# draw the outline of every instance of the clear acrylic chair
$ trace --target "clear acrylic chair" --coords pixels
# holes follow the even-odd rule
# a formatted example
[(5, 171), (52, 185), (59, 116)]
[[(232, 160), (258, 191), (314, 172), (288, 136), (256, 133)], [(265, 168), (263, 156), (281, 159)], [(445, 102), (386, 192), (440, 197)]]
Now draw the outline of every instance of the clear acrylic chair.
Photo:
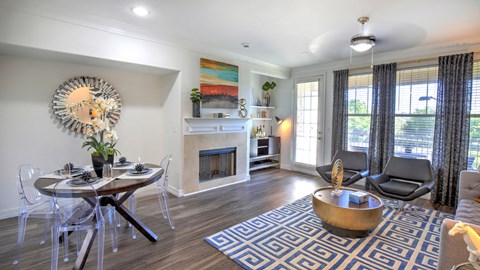
[[(51, 270), (57, 269), (58, 264), (59, 242), (59, 235), (64, 232), (73, 232), (97, 230), (98, 256), (97, 269), (103, 269), (104, 241), (105, 225), (104, 218), (104, 214), (100, 205), (98, 196), (93, 186), (89, 185), (82, 186), (82, 194), (88, 193), (88, 197), (78, 197), (78, 191), (70, 189), (67, 183), (70, 180), (64, 180), (57, 183), (54, 188), (53, 204), (54, 206), (54, 223), (52, 231), (52, 253)], [(64, 261), (68, 261), (68, 233), (64, 233), (64, 246), (65, 256)], [(109, 209), (103, 208), (110, 213)], [(112, 242), (117, 241), (112, 238)], [(112, 244), (116, 246), (117, 243)]]
[[(169, 210), (169, 203), (167, 187), (168, 187), (168, 170), (170, 162), (172, 158), (170, 154), (165, 156), (161, 162), (160, 167), (164, 169), (162, 176), (157, 183), (156, 189), (158, 190), (157, 194), (159, 201), (160, 207), (162, 211), (162, 214), (165, 219), (168, 219), (171, 229), (175, 229), (173, 220), (171, 217)], [(135, 211), (135, 196), (132, 194), (129, 198), (128, 203), (129, 201), (129, 209), (134, 215)], [(132, 238), (135, 239), (136, 237), (136, 231), (134, 227), (132, 227)], [(116, 226), (120, 226), (120, 222), (118, 222)], [(131, 224), (128, 225), (131, 226)]]
[(39, 218), (45, 218), (45, 229), (42, 237), (40, 243), (42, 246), (45, 242), (45, 240), (50, 231), (50, 221), (52, 217), (52, 197), (42, 195), (34, 186), (35, 181), (44, 174), (41, 169), (37, 168), (29, 164), (24, 164), (19, 167), (17, 176), (18, 180), (17, 185), (20, 197), (20, 210), (18, 218), (18, 235), (16, 255), (13, 264), (18, 265), (22, 248), (24, 243), (25, 232), (27, 219), (28, 217)]
[(159, 199), (160, 208), (161, 208), (164, 219), (168, 219), (171, 229), (175, 229), (174, 225), (173, 220), (170, 214), (169, 207), (168, 190), (167, 192), (168, 184), (168, 173), (169, 165), (172, 159), (171, 155), (170, 154), (166, 156), (165, 156), (160, 165), (160, 167), (164, 169), (164, 172), (161, 178), (157, 183), (157, 187), (158, 191), (157, 195)]

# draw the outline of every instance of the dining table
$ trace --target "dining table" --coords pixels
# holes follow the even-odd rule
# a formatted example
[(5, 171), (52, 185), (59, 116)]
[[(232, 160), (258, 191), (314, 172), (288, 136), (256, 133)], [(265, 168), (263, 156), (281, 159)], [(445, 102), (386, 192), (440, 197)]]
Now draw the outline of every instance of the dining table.
[[(151, 164), (144, 164), (146, 168), (151, 168), (154, 172), (143, 176), (139, 175), (132, 177), (128, 177), (126, 173), (130, 170), (126, 167), (115, 168), (113, 171), (113, 179), (100, 187), (95, 189), (101, 206), (105, 206), (109, 205), (113, 206), (115, 210), (151, 242), (157, 242), (158, 236), (150, 229), (134, 214), (127, 208), (124, 204), (133, 193), (140, 188), (156, 183), (162, 176), (165, 170), (157, 165)], [(87, 233), (82, 245), (81, 249), (75, 262), (73, 269), (83, 269), (94, 241), (97, 234), (97, 229), (90, 229)], [(54, 192), (52, 185), (64, 179), (56, 177), (49, 178), (48, 175), (35, 180), (34, 187), (41, 193), (48, 196), (53, 196)], [(90, 198), (95, 197), (95, 193), (92, 190), (72, 189), (65, 193), (64, 196), (82, 198), (88, 202)], [(54, 196), (62, 197), (62, 190), (57, 190)], [(123, 194), (118, 197), (117, 194)]]

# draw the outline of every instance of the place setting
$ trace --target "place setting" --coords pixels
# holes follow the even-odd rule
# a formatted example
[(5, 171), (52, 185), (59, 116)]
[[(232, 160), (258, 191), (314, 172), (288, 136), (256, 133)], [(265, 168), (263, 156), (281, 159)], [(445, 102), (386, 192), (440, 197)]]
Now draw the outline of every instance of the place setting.
[(148, 168), (144, 163), (138, 162), (140, 163), (137, 163), (132, 166), (133, 168), (128, 170), (128, 171), (121, 175), (115, 178), (116, 179), (120, 180), (125, 179), (142, 179), (146, 177), (148, 177), (158, 172), (162, 168)]
[[(74, 167), (72, 163), (66, 163), (63, 168), (55, 171), (51, 174), (54, 177), (49, 177), (50, 175), (47, 175), (43, 178), (50, 178), (66, 180), (57, 184), (57, 189), (81, 189), (91, 185), (96, 189), (97, 189), (107, 184), (113, 180), (113, 168), (112, 164), (106, 163), (103, 165), (102, 172), (102, 177), (98, 177), (92, 170)], [(56, 183), (45, 188), (53, 189)]]
[(49, 174), (43, 175), (43, 178), (60, 179), (65, 179), (75, 177), (81, 175), (84, 171), (85, 173), (85, 169), (80, 167), (76, 167), (73, 163), (69, 162), (66, 162), (61, 168), (56, 170)]

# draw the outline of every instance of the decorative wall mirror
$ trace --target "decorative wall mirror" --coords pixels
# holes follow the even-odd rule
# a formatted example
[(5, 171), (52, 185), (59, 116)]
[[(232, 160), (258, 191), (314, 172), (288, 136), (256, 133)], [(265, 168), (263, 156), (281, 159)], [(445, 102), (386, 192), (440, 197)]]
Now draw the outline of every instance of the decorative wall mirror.
[(114, 109), (101, 116), (103, 121), (107, 121), (112, 128), (119, 120), (122, 107), (121, 99), (117, 90), (106, 81), (99, 78), (88, 76), (81, 76), (67, 80), (56, 89), (53, 100), (53, 111), (55, 115), (65, 127), (76, 133), (83, 134), (95, 134), (95, 129), (92, 124), (93, 119), (99, 117), (99, 112), (88, 104), (100, 98), (107, 100), (113, 99), (112, 101), (115, 105)]

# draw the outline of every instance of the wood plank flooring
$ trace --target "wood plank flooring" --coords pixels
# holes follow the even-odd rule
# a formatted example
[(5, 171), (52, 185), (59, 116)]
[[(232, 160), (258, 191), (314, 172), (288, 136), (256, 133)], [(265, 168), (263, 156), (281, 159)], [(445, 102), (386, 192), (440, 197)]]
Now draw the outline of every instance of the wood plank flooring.
[[(104, 269), (139, 269), (143, 270), (156, 269), (242, 269), (236, 264), (204, 241), (203, 238), (222, 230), (293, 201), (311, 193), (315, 187), (325, 185), (324, 181), (319, 177), (283, 170), (271, 169), (257, 171), (251, 174), (252, 180), (242, 183), (190, 196), (180, 198), (170, 197), (170, 209), (174, 219), (176, 230), (171, 230), (167, 221), (162, 216), (157, 197), (153, 194), (137, 198), (137, 214), (141, 220), (159, 236), (158, 242), (151, 243), (139, 233), (136, 240), (131, 238), (131, 229), (122, 226), (119, 231), (119, 249), (118, 253), (112, 253), (108, 225), (105, 234), (105, 246)], [(39, 245), (43, 230), (43, 220), (32, 219), (27, 221), (27, 228), (25, 245), (20, 260), (19, 269), (50, 269), (50, 240), (43, 246)], [(15, 252), (15, 246), (17, 234), (17, 218), (0, 220), (0, 269), (13, 269), (12, 263)], [(96, 241), (88, 259), (85, 269), (96, 269)], [(66, 263), (59, 260), (60, 269), (71, 269), (75, 258), (72, 253), (70, 262)], [(419, 198), (413, 204), (427, 208), (432, 208), (430, 202)], [(441, 211), (453, 212), (452, 208), (440, 208)], [(75, 250), (74, 241), (71, 241), (70, 250)], [(64, 249), (60, 249), (61, 255)]]

